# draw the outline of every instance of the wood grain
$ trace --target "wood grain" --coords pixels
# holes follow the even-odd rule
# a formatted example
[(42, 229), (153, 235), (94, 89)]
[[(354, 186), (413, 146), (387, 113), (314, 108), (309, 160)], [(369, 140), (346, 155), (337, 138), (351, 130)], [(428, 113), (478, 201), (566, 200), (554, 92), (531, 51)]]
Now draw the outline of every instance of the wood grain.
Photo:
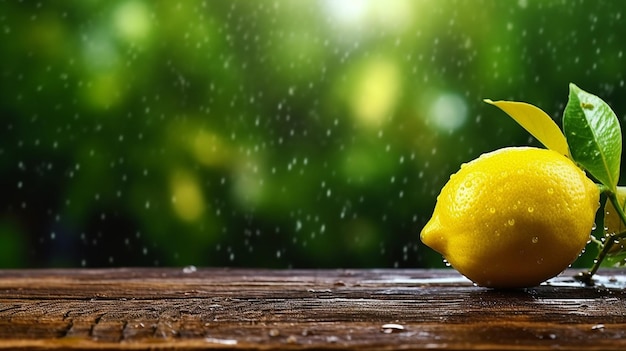
[(626, 270), (603, 270), (598, 276), (598, 285), (591, 287), (581, 286), (570, 277), (576, 272), (570, 271), (544, 285), (530, 289), (503, 291), (476, 287), (452, 270), (268, 270), (246, 269), (200, 269), (187, 273), (180, 269), (131, 269), (73, 270), (0, 270), (0, 349), (7, 349), (292, 349), (477, 349), (520, 350), (525, 349), (626, 350)]

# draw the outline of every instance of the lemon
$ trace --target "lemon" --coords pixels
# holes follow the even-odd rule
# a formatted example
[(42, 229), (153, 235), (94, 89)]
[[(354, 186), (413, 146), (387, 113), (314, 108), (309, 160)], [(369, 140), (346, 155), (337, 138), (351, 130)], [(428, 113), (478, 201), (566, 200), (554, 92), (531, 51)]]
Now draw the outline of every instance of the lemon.
[(423, 243), (442, 254), (454, 268), (478, 285), (496, 288), (514, 288), (534, 286), (562, 272), (577, 258), (589, 240), (599, 202), (599, 188), (571, 160), (555, 151), (528, 147), (510, 147), (487, 153), (461, 167), (457, 173), (452, 175), (438, 197), (432, 217), (423, 229), (420, 236)]

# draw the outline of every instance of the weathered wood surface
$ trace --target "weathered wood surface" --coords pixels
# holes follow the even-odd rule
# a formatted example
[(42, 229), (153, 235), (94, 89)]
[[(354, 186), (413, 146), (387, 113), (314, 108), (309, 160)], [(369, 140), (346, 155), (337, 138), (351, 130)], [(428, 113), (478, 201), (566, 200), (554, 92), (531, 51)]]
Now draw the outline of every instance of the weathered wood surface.
[(170, 269), (44, 270), (0, 270), (0, 349), (44, 349), (67, 348), (94, 349), (300, 349), (515, 349), (626, 350), (626, 270), (601, 270), (596, 287), (585, 287), (572, 280), (573, 270), (537, 288), (512, 291), (499, 291), (476, 287), (452, 270), (268, 270), (212, 269)]

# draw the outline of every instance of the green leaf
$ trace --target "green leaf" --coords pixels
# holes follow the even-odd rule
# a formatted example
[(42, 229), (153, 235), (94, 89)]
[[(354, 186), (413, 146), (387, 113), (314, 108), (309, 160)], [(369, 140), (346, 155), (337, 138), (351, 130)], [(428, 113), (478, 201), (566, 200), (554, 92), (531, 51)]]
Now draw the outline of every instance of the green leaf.
[(553, 150), (569, 157), (569, 151), (567, 142), (565, 137), (552, 118), (539, 108), (533, 105), (521, 102), (505, 101), (493, 101), (485, 98), (485, 102), (498, 107), (505, 112), (532, 135), (540, 142), (549, 149)]
[(574, 84), (570, 84), (569, 100), (566, 106), (563, 118), (563, 129), (570, 148), (572, 159), (585, 169), (600, 182), (611, 190), (615, 191), (619, 177), (622, 146), (621, 131), (618, 119), (615, 114), (607, 104), (598, 97), (582, 90)]

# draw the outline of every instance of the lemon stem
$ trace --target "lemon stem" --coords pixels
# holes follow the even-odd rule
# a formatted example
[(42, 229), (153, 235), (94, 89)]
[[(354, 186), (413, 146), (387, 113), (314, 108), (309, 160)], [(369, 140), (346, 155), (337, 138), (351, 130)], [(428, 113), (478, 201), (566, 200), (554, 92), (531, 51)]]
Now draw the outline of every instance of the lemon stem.
[[(602, 249), (598, 254), (590, 270), (579, 274), (577, 278), (588, 285), (593, 285), (592, 278), (600, 267), (602, 262), (605, 258), (615, 243), (621, 239), (626, 237), (626, 232), (622, 232), (618, 233), (607, 233), (605, 239)], [(607, 188), (601, 188), (606, 195), (608, 199), (612, 204), (623, 223), (626, 225), (626, 215), (622, 207), (617, 198), (616, 193)]]

